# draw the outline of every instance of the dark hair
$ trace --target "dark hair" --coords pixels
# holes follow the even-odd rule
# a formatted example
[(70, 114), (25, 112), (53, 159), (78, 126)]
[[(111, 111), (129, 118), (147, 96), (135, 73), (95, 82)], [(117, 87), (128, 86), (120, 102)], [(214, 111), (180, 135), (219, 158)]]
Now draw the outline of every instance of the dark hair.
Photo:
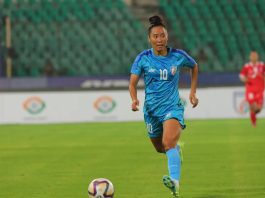
[(148, 29), (148, 33), (150, 36), (150, 33), (153, 27), (161, 26), (165, 28), (166, 28), (163, 22), (162, 18), (156, 15), (149, 18), (150, 27)]

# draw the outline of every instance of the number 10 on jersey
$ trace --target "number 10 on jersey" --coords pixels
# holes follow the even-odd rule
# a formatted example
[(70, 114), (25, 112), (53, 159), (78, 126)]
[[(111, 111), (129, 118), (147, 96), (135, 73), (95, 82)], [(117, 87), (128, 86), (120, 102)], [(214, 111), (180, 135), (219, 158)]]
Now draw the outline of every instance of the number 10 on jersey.
[(164, 70), (160, 69), (159, 68), (160, 74), (160, 80), (167, 80), (168, 78), (168, 73), (167, 69), (162, 69)]

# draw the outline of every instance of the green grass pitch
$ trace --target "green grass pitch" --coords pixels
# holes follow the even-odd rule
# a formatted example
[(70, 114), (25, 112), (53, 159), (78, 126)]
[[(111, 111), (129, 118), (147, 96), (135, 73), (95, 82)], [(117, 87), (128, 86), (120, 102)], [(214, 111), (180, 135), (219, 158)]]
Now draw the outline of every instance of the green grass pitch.
[[(7, 198), (87, 198), (87, 185), (93, 178), (104, 177), (109, 179), (113, 182), (116, 191), (115, 198), (172, 198), (169, 192), (163, 185), (161, 179), (163, 175), (167, 173), (167, 164), (165, 155), (156, 153), (148, 139), (143, 122), (124, 122), (120, 123), (95, 123), (73, 124), (31, 125), (0, 125), (0, 197)], [(265, 119), (260, 119), (256, 128), (251, 127), (248, 119), (238, 120), (232, 119), (230, 120), (187, 120), (187, 128), (182, 135), (182, 141), (185, 142), (184, 149), (184, 162), (181, 177), (181, 198), (265, 198)]]

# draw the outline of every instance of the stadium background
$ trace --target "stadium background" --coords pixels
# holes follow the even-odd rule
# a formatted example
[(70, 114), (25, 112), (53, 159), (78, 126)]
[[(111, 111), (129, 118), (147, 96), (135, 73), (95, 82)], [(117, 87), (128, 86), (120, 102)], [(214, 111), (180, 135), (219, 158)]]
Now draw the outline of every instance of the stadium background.
[[(200, 88), (231, 87), (230, 92), (222, 96), (210, 97), (206, 100), (202, 100), (200, 110), (203, 118), (220, 118), (243, 117), (247, 116), (247, 106), (243, 99), (243, 90), (235, 91), (235, 86), (243, 87), (237, 75), (244, 63), (248, 61), (249, 51), (254, 50), (259, 52), (261, 61), (264, 57), (265, 35), (265, 0), (171, 0), (159, 0), (155, 1), (145, 0), (114, 0), (81, 0), (23, 0), (19, 1), (11, 0), (1, 0), (1, 22), (0, 75), (0, 88), (3, 92), (0, 105), (2, 110), (2, 123), (19, 123), (27, 120), (36, 121), (27, 118), (28, 109), (41, 113), (52, 106), (56, 106), (47, 100), (48, 96), (38, 93), (28, 93), (20, 99), (14, 95), (9, 95), (5, 92), (14, 91), (52, 91), (77, 90), (81, 91), (107, 89), (118, 89), (127, 90), (131, 64), (135, 58), (142, 50), (150, 47), (147, 40), (148, 17), (154, 14), (159, 14), (164, 17), (168, 27), (170, 38), (169, 45), (178, 48), (184, 49), (196, 59), (200, 67), (199, 84)], [(110, 99), (104, 99), (97, 105), (107, 109), (112, 109), (112, 105), (120, 98), (124, 98), (128, 103), (119, 104), (115, 107), (122, 106), (121, 110), (115, 113), (125, 118), (122, 112), (126, 108), (125, 114), (130, 115), (128, 107), (130, 99), (125, 94), (116, 97), (109, 95)], [(60, 115), (54, 115), (51, 110), (44, 120), (38, 118), (34, 120), (52, 121), (57, 122), (52, 117), (62, 118), (66, 115), (64, 106), (71, 106), (66, 99), (71, 97), (65, 96), (57, 106)], [(229, 98), (231, 104), (229, 108), (234, 112), (232, 116), (223, 107), (223, 115), (219, 116), (209, 112), (220, 112), (219, 106), (209, 105), (214, 100), (222, 102), (221, 98)], [(88, 98), (90, 106), (87, 110), (87, 116), (96, 109), (95, 104), (99, 97), (104, 97), (104, 92), (98, 92), (98, 98), (92, 99)], [(180, 80), (180, 87), (186, 89), (189, 85), (189, 74), (183, 70)], [(76, 100), (80, 107), (86, 110), (86, 104)], [(143, 118), (138, 115), (130, 118), (126, 120), (138, 120)], [(140, 89), (144, 87), (142, 79), (139, 84)], [(22, 115), (17, 119), (12, 119), (13, 115)], [(72, 110), (67, 109), (71, 112), (78, 112), (77, 108)], [(225, 103), (218, 103), (222, 106), (229, 106)], [(86, 121), (85, 117), (78, 121)], [(187, 115), (195, 115), (188, 112)], [(9, 110), (12, 105), (13, 111)], [(187, 96), (183, 96), (186, 101)], [(201, 118), (197, 116), (193, 118)], [(94, 119), (86, 119), (90, 121)]]
[[(4, 18), (1, 22), (1, 67), (3, 71), (3, 60), (8, 56), (12, 58), (12, 77), (20, 77), (63, 76), (82, 76), (127, 75), (133, 60), (138, 53), (149, 46), (147, 40), (146, 32), (148, 17), (155, 13), (163, 15), (168, 25), (171, 45), (177, 48), (183, 48), (193, 56), (202, 66), (199, 71), (208, 73), (221, 72), (238, 72), (247, 59), (250, 50), (255, 48), (264, 58), (265, 35), (264, 31), (265, 27), (264, 17), (265, 7), (263, 0), (224, 0), (220, 1), (214, 0), (158, 0), (154, 1), (146, 0), (129, 0), (125, 1), (119, 0), (91, 0), (64, 0), (1, 0), (1, 18), (7, 16), (11, 18), (11, 49), (6, 49), (5, 30)], [(54, 71), (49, 71), (49, 65), (54, 66)], [(7, 75), (2, 71), (1, 76)]]
[[(0, 124), (12, 124), (0, 126), (0, 177), (0, 196), (5, 197), (64, 197), (86, 196), (85, 190), (88, 180), (99, 176), (110, 178), (118, 189), (118, 197), (135, 198), (135, 187), (142, 198), (155, 197), (164, 197), (166, 193), (157, 183), (146, 185), (149, 180), (136, 183), (143, 172), (148, 173), (149, 167), (160, 180), (160, 168), (166, 171), (161, 159), (153, 157), (153, 151), (145, 138), (144, 122), (113, 122), (117, 121), (137, 121), (142, 120), (141, 112), (134, 114), (130, 111), (130, 99), (127, 89), (131, 64), (138, 53), (149, 47), (147, 40), (148, 17), (157, 13), (165, 18), (169, 32), (169, 45), (186, 51), (198, 61), (200, 70), (198, 95), (200, 99), (200, 106), (192, 111), (187, 99), (190, 76), (184, 70), (180, 79), (181, 94), (186, 105), (186, 116), (189, 126), (183, 138), (187, 143), (188, 162), (183, 171), (188, 177), (184, 178), (184, 197), (264, 197), (264, 175), (263, 168), (265, 163), (262, 156), (265, 151), (264, 142), (264, 111), (259, 115), (260, 123), (256, 129), (251, 128), (248, 119), (248, 108), (244, 100), (244, 89), (238, 78), (239, 70), (248, 59), (250, 50), (258, 50), (261, 60), (265, 60), (265, 0), (71, 0), (0, 0), (0, 98)], [(117, 154), (117, 145), (132, 155), (127, 165), (119, 160), (127, 154), (121, 153)], [(135, 171), (135, 175), (124, 177), (118, 170), (129, 166)], [(64, 122), (76, 123), (57, 125), (38, 125), (39, 123), (62, 123)], [(202, 171), (199, 177), (195, 173), (205, 167), (209, 169), (208, 174)], [(100, 146), (104, 143), (108, 149), (108, 156)], [(145, 160), (153, 160), (156, 164), (155, 171), (151, 167), (152, 163)], [(48, 183), (57, 183), (59, 187), (51, 187)], [(245, 182), (247, 176), (252, 185), (248, 186)], [(139, 90), (140, 96), (143, 102), (143, 90)], [(101, 120), (104, 124), (90, 123)], [(218, 182), (211, 175), (218, 175)], [(142, 80), (139, 88), (144, 88)], [(77, 124), (81, 122), (88, 122), (88, 124)], [(119, 135), (115, 139), (111, 134)], [(21, 122), (26, 125), (15, 125)], [(231, 167), (226, 164), (231, 163)]]

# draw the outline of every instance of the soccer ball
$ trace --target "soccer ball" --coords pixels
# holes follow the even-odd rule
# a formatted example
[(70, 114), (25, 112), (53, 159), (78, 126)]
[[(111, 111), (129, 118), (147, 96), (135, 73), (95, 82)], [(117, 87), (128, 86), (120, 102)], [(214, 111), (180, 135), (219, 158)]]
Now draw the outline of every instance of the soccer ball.
[(107, 179), (103, 178), (97, 178), (99, 179), (95, 179), (89, 184), (88, 189), (88, 194), (90, 198), (113, 198), (114, 196), (114, 187), (112, 183), (112, 182)]

